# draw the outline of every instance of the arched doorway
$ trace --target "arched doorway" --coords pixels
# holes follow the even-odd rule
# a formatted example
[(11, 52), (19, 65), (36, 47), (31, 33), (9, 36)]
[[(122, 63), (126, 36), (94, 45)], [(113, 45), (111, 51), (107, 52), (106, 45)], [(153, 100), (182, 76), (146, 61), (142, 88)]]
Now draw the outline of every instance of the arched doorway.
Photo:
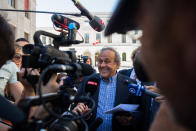
[(99, 52), (96, 52), (95, 55), (95, 66), (99, 65), (98, 64), (98, 60)]

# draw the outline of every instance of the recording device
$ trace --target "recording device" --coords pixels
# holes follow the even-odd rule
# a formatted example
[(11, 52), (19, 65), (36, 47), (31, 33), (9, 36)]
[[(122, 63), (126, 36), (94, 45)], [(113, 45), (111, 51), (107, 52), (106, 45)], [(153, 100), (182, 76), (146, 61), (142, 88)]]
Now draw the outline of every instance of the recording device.
[[(84, 120), (82, 120), (85, 116), (89, 115), (95, 108), (95, 103), (93, 99), (89, 97), (85, 96), (78, 96), (76, 91), (67, 84), (67, 83), (62, 85), (65, 87), (60, 87), (60, 91), (55, 93), (50, 93), (42, 95), (41, 86), (41, 82), (42, 80), (49, 71), (68, 72), (73, 73), (78, 72), (82, 72), (82, 66), (78, 65), (70, 65), (54, 64), (46, 67), (42, 72), (40, 76), (38, 90), (39, 96), (35, 96), (24, 99), (19, 102), (18, 105), (22, 110), (25, 114), (29, 114), (30, 107), (37, 105), (43, 105), (44, 108), (49, 112), (53, 119), (53, 125), (52, 123), (49, 129), (52, 131), (55, 130), (64, 131), (68, 131), (68, 129), (73, 130), (79, 131), (82, 130), (86, 130), (87, 126)], [(79, 116), (77, 116), (69, 111), (69, 106), (74, 102), (84, 102), (89, 103), (90, 107), (91, 109), (92, 107), (92, 111), (83, 115)], [(32, 121), (34, 122), (29, 123), (26, 116), (26, 119), (20, 123), (16, 123), (14, 126), (15, 131), (16, 130), (22, 130), (29, 129), (33, 131), (37, 128), (38, 128), (37, 121)], [(51, 102), (53, 106), (53, 111), (51, 110), (45, 105), (47, 102)], [(43, 123), (45, 122), (41, 122), (42, 128), (47, 128), (45, 127), (49, 125)], [(71, 114), (67, 115), (61, 115), (61, 114), (66, 111)], [(82, 64), (84, 68), (86, 64)], [(55, 114), (54, 111), (59, 111)], [(21, 126), (24, 125), (25, 123), (25, 126)]]
[(88, 56), (78, 55), (77, 57), (77, 61), (83, 63), (85, 63), (88, 58)]
[[(51, 46), (40, 46), (42, 45), (35, 46), (28, 44), (29, 45), (25, 45), (23, 49), (24, 53), (28, 53), (28, 55), (24, 55), (22, 58), (22, 67), (24, 68), (28, 68), (39, 69), (41, 74), (43, 69), (52, 64), (67, 64), (77, 61), (73, 58), (75, 58), (74, 54), (70, 53), (72, 52), (67, 52), (63, 53), (55, 48)], [(24, 79), (25, 78), (31, 83), (35, 83), (39, 81), (35, 81), (38, 76), (36, 77), (32, 76), (30, 77), (25, 73)], [(43, 81), (44, 81), (44, 85), (47, 83), (50, 77), (53, 73), (51, 72), (49, 72), (47, 76), (48, 77), (45, 77)]]
[(152, 92), (148, 90), (145, 90), (147, 89), (143, 86), (131, 83), (131, 84), (128, 85), (129, 91), (129, 93), (133, 94), (137, 96), (142, 96), (144, 94), (148, 95), (154, 98), (160, 96), (160, 94), (153, 92)]
[(67, 29), (70, 23), (74, 23), (76, 27), (77, 31), (80, 27), (80, 24), (77, 22), (71, 19), (61, 15), (55, 14), (53, 15), (52, 15), (51, 19), (54, 25), (59, 28), (63, 28)]
[[(1, 115), (5, 118), (13, 122), (13, 130), (28, 130), (32, 131), (44, 129), (57, 130), (77, 130), (75, 131), (84, 130), (88, 130), (88, 126), (83, 118), (90, 114), (95, 108), (95, 103), (93, 99), (89, 96), (95, 91), (98, 84), (96, 81), (89, 81), (86, 89), (87, 95), (82, 96), (78, 96), (77, 92), (72, 89), (72, 84), (77, 83), (79, 78), (86, 75), (92, 74), (94, 71), (90, 65), (82, 63), (77, 63), (75, 52), (68, 51), (66, 52), (61, 52), (59, 49), (60, 46), (69, 46), (73, 44), (78, 44), (84, 41), (83, 36), (81, 40), (76, 40), (76, 35), (77, 31), (80, 27), (79, 23), (69, 18), (56, 14), (51, 17), (53, 23), (55, 27), (59, 29), (60, 34), (58, 35), (44, 31), (36, 31), (33, 38), (34, 40), (34, 45), (27, 45), (23, 47), (23, 52), (27, 55), (23, 56), (23, 60), (22, 67), (27, 68), (31, 68), (40, 70), (40, 75), (38, 83), (38, 92), (39, 96), (35, 96), (24, 99), (19, 102), (18, 106), (21, 110), (16, 110), (16, 115), (18, 119), (9, 117), (11, 116)], [(59, 92), (54, 93), (50, 93), (42, 95), (41, 85), (47, 84), (52, 74), (59, 72), (66, 72), (71, 79), (71, 83), (66, 83), (61, 87)], [(29, 113), (31, 106), (42, 105), (52, 118), (48, 121), (44, 120), (32, 119), (30, 122), (28, 119)], [(69, 108), (72, 103), (76, 103), (78, 102), (84, 102), (90, 105), (91, 111), (82, 115), (77, 115), (72, 113)], [(90, 24), (95, 30), (100, 31), (104, 29), (104, 25), (102, 21), (97, 17), (90, 17), (91, 14), (86, 10), (87, 12), (83, 11), (83, 13), (87, 15), (90, 20)], [(44, 45), (40, 38), (41, 35), (49, 37), (53, 39), (52, 45)], [(45, 105), (49, 102), (53, 105), (52, 110)], [(12, 108), (12, 107), (3, 101), (2, 105), (6, 105), (5, 109), (8, 107)], [(91, 127), (97, 127), (97, 122)], [(63, 115), (67, 111), (69, 115)], [(52, 123), (53, 126), (48, 127)], [(35, 81), (31, 83), (36, 83)], [(97, 121), (100, 123), (100, 120)], [(1, 96), (0, 101), (1, 103)]]
[(103, 22), (99, 17), (95, 16), (94, 16), (80, 3), (76, 0), (72, 0), (76, 7), (81, 11), (81, 15), (85, 16), (91, 21), (89, 23), (91, 27), (95, 30), (99, 32), (103, 30), (104, 30), (105, 26)]
[(87, 81), (85, 87), (85, 92), (87, 92), (87, 96), (89, 96), (89, 97), (94, 95), (95, 91), (96, 92), (99, 85), (99, 81), (101, 81), (95, 77), (93, 77)]
[(77, 61), (74, 59), (75, 57), (73, 53), (71, 52), (64, 52), (64, 53), (51, 46), (34, 46), (30, 44), (28, 44), (23, 47), (23, 51), (24, 53), (28, 53), (28, 55), (23, 56), (22, 67), (27, 68), (40, 68), (42, 69), (48, 66), (48, 65), (55, 64), (66, 64)]
[(79, 61), (79, 65), (80, 64), (82, 68), (82, 72), (83, 76), (88, 76), (94, 73), (95, 73), (95, 71), (92, 67), (91, 65), (84, 63), (80, 63)]
[[(66, 120), (68, 121), (58, 120), (54, 121), (49, 128), (48, 131), (84, 131), (87, 126), (88, 125), (85, 125), (83, 124), (84, 120), (78, 120), (80, 119), (73, 121)], [(68, 115), (64, 115), (66, 116), (62, 116), (65, 117), (69, 117)]]
[[(54, 121), (51, 126), (50, 125), (49, 131), (68, 131), (72, 130), (79, 131), (83, 131), (85, 129), (85, 125), (83, 120), (78, 120), (80, 119), (74, 120), (67, 120), (63, 121), (62, 119), (57, 119), (59, 120)], [(93, 98), (90, 98), (96, 91), (99, 84), (99, 80), (95, 78), (91, 78), (93, 79), (88, 80), (86, 84), (85, 89), (84, 89), (86, 94), (82, 96), (78, 96), (75, 100), (76, 104), (78, 102), (82, 102), (88, 105), (91, 109), (91, 111), (84, 115), (83, 114), (83, 118), (90, 114), (95, 108), (95, 103), (93, 99), (91, 102), (87, 101), (88, 99), (90, 100)], [(97, 118), (89, 125), (88, 129), (89, 131), (93, 131), (95, 130), (102, 124), (103, 120), (101, 118)], [(72, 114), (65, 114), (67, 115), (63, 115), (63, 117), (73, 117)]]
[[(76, 41), (76, 33), (79, 28), (80, 28), (80, 24), (77, 22), (71, 19), (61, 15), (55, 14), (51, 17), (51, 19), (54, 25), (55, 26), (63, 30), (68, 31), (67, 40), (72, 41)], [(84, 41), (79, 41), (80, 43)], [(74, 44), (74, 42), (71, 43)]]

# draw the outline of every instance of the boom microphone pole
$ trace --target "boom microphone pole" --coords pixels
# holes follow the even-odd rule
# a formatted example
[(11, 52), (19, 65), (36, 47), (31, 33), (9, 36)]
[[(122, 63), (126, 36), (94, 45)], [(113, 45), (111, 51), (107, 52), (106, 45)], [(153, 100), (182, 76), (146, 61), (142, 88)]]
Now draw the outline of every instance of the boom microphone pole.
[(10, 9), (0, 9), (0, 11), (13, 12), (25, 12), (38, 13), (52, 14), (58, 14), (65, 15), (69, 15), (79, 17), (81, 16), (81, 14), (75, 13), (68, 13), (56, 12), (42, 11), (26, 10), (22, 10)]

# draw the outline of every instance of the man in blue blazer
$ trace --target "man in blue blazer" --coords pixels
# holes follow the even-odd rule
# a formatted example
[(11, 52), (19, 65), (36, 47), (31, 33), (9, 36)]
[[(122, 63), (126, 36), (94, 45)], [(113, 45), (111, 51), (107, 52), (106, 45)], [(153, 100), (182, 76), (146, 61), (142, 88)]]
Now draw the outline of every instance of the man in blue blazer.
[[(139, 131), (143, 131), (148, 130), (148, 117), (149, 117), (147, 113), (149, 108), (148, 109), (148, 104), (144, 103), (146, 102), (143, 97), (139, 96), (135, 96), (129, 93), (128, 84), (135, 81), (126, 76), (117, 73), (117, 69), (119, 68), (120, 64), (120, 57), (118, 53), (112, 48), (108, 47), (102, 49), (98, 58), (98, 68), (99, 72), (98, 74), (94, 74), (84, 79), (79, 90), (79, 94), (84, 94), (86, 85), (89, 81), (95, 80), (98, 81), (97, 89), (92, 97), (95, 100), (96, 104), (96, 108), (93, 112), (91, 118), (87, 121), (92, 122), (95, 118), (100, 117), (103, 119), (103, 123), (101, 125), (97, 130), (107, 131), (124, 130)], [(111, 114), (105, 114), (104, 112), (113, 108), (120, 104), (138, 104), (139, 108), (135, 112), (129, 113), (131, 112), (118, 112)], [(72, 110), (77, 114), (82, 114), (88, 111), (89, 111), (88, 105), (82, 104), (84, 103), (80, 103)]]

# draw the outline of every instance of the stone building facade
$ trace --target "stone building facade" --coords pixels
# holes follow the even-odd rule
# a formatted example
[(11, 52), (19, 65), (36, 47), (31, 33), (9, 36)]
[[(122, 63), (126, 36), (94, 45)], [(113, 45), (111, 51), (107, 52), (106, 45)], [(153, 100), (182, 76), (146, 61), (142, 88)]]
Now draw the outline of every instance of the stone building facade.
[[(22, 37), (23, 37), (29, 40), (31, 44), (33, 41), (33, 36), (36, 29), (36, 14), (34, 13), (15, 12), (10, 12), (0, 11), (0, 14), (4, 16), (8, 21), (12, 27), (15, 33), (15, 35), (16, 39)], [(36, 10), (36, 0), (1, 0), (0, 3), (0, 8), (3, 9), (8, 9), (27, 10)]]

